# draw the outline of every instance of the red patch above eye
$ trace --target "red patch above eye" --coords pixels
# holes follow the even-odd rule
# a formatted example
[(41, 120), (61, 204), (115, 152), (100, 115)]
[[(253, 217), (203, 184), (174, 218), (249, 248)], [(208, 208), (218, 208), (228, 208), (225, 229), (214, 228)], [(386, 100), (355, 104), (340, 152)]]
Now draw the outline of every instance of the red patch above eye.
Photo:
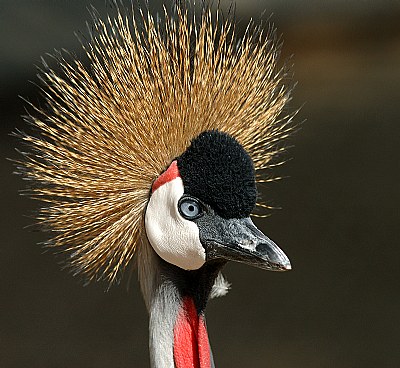
[(171, 181), (180, 176), (179, 170), (177, 165), (177, 161), (175, 159), (170, 165), (167, 170), (160, 175), (154, 182), (152, 186), (152, 193), (164, 184)]

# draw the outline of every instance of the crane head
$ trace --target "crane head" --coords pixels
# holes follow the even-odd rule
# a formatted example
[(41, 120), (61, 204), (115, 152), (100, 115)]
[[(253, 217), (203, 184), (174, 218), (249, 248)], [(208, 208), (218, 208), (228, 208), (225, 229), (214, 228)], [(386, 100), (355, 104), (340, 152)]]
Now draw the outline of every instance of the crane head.
[(86, 282), (105, 279), (111, 284), (119, 281), (127, 266), (141, 249), (146, 253), (142, 238), (147, 237), (155, 251), (167, 261), (184, 269), (195, 269), (212, 259), (237, 260), (270, 269), (289, 269), (290, 262), (274, 243), (255, 228), (249, 217), (256, 203), (255, 171), (259, 182), (267, 182), (266, 171), (279, 163), (284, 141), (294, 128), (293, 120), (295, 113), (287, 113), (285, 107), (291, 93), (290, 69), (279, 66), (280, 42), (273, 27), (266, 33), (261, 25), (250, 23), (244, 37), (238, 36), (232, 19), (212, 11), (208, 5), (195, 16), (195, 10), (179, 2), (174, 11), (155, 19), (148, 11), (117, 9), (116, 17), (103, 20), (95, 16), (91, 34), (82, 46), (90, 67), (72, 55), (61, 52), (56, 56), (57, 68), (44, 61), (40, 73), (46, 108), (31, 105), (33, 111), (25, 118), (34, 128), (31, 133), (16, 133), (27, 146), (16, 168), (28, 182), (28, 194), (43, 202), (37, 221), (50, 234), (46, 245), (67, 253), (67, 264), (75, 275), (83, 275)]
[(174, 160), (152, 185), (152, 192), (145, 213), (145, 223), (146, 233), (150, 243), (158, 255), (166, 261), (183, 269), (191, 270), (200, 269), (206, 262), (216, 259), (237, 261), (270, 270), (287, 270), (291, 268), (289, 259), (278, 246), (258, 229), (249, 217), (256, 204), (257, 195), (254, 166), (250, 157), (238, 141), (231, 136), (218, 130), (204, 132), (192, 140), (191, 144), (184, 153)]

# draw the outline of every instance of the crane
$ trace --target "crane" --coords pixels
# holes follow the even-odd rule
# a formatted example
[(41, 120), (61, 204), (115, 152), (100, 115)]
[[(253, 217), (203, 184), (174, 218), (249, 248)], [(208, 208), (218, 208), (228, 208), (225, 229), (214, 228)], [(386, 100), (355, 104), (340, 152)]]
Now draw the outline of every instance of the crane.
[(89, 39), (81, 42), (90, 67), (76, 57), (64, 51), (55, 55), (57, 71), (45, 59), (39, 75), (46, 106), (40, 107), (30, 104), (32, 111), (25, 118), (34, 128), (34, 133), (17, 132), (27, 147), (17, 168), (30, 184), (29, 194), (44, 203), (37, 220), (50, 235), (47, 245), (63, 251), (74, 274), (83, 275), (88, 281), (104, 279), (112, 284), (118, 281), (127, 265), (133, 260), (137, 263), (139, 281), (149, 316), (149, 340), (151, 367), (208, 368), (214, 365), (205, 322), (205, 308), (210, 297), (224, 295), (229, 287), (221, 272), (227, 261), (237, 261), (268, 270), (282, 271), (291, 269), (290, 261), (281, 249), (255, 226), (250, 217), (255, 207), (266, 207), (260, 200), (256, 184), (272, 180), (268, 173), (282, 149), (282, 141), (291, 133), (293, 115), (282, 116), (285, 105), (290, 97), (290, 88), (285, 83), (286, 71), (278, 66), (280, 46), (274, 30), (265, 32), (261, 25), (250, 24), (241, 40), (237, 36), (232, 17), (223, 18), (219, 10), (213, 11), (207, 6), (199, 14), (191, 7), (180, 3), (171, 13), (164, 9), (164, 20), (155, 19), (147, 9), (127, 11), (118, 7), (116, 17), (103, 20), (94, 12)]

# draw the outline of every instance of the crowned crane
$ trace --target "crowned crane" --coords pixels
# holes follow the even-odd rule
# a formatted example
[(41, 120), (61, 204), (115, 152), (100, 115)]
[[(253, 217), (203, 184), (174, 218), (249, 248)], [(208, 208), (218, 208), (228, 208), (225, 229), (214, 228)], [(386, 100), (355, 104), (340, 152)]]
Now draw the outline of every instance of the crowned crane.
[(46, 203), (38, 217), (39, 221), (52, 235), (48, 245), (65, 251), (73, 271), (91, 280), (105, 279), (114, 283), (135, 254), (141, 288), (149, 314), (151, 367), (206, 368), (214, 366), (206, 328), (204, 312), (210, 296), (224, 294), (227, 288), (220, 271), (228, 261), (236, 261), (269, 270), (287, 270), (291, 268), (289, 260), (276, 244), (256, 228), (249, 216), (259, 203), (256, 183), (269, 181), (266, 171), (282, 148), (281, 142), (291, 131), (291, 116), (280, 116), (289, 96), (289, 90), (283, 83), (285, 72), (277, 66), (280, 46), (273, 31), (265, 34), (260, 26), (249, 25), (243, 38), (238, 40), (231, 17), (225, 18), (206, 7), (199, 16), (191, 8), (180, 4), (171, 16), (166, 10), (163, 21), (156, 22), (147, 10), (129, 13), (119, 9), (115, 17), (103, 21), (95, 14), (89, 40), (82, 43), (91, 67), (67, 53), (57, 53), (58, 73), (45, 62), (40, 74), (47, 106), (42, 108), (31, 105), (34, 110), (26, 119), (37, 129), (35, 134), (18, 133), (28, 147), (18, 166), (23, 175), (33, 183), (29, 193)]

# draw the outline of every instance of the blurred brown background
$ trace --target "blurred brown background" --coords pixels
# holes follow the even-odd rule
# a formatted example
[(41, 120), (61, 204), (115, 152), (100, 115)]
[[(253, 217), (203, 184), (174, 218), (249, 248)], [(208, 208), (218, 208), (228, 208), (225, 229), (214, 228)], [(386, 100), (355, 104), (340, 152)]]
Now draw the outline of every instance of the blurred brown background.
[[(217, 367), (319, 367), (400, 367), (400, 245), (398, 239), (399, 226), (400, 40), (400, 1), (295, 1), (242, 1), (237, 4), (237, 19), (244, 25), (251, 16), (257, 19), (264, 9), (284, 36), (284, 56), (294, 55), (295, 78), (298, 82), (291, 105), (292, 110), (304, 104), (296, 121), (307, 120), (289, 143), (295, 146), (288, 152), (293, 159), (277, 172), (290, 178), (264, 187), (265, 196), (284, 209), (257, 224), (288, 253), (295, 269), (285, 274), (267, 272), (236, 264), (229, 264), (225, 273), (234, 286), (227, 297), (210, 302), (207, 312), (210, 337)], [(82, 287), (80, 281), (61, 269), (55, 257), (34, 244), (45, 239), (42, 234), (23, 229), (31, 220), (27, 217), (38, 205), (16, 194), (23, 184), (20, 178), (12, 175), (13, 167), (5, 158), (18, 156), (13, 149), (18, 143), (8, 134), (17, 127), (22, 128), (23, 102), (16, 96), (21, 95), (40, 102), (37, 90), (28, 80), (35, 81), (35, 64), (39, 64), (40, 56), (55, 49), (66, 48), (81, 53), (73, 31), (85, 31), (89, 1), (4, 1), (0, 2), (0, 115), (1, 235), (0, 258), (0, 368), (103, 367), (148, 367), (147, 316), (134, 276), (128, 291), (128, 278), (107, 293), (105, 283)], [(104, 0), (91, 2), (105, 15), (108, 5)]]

